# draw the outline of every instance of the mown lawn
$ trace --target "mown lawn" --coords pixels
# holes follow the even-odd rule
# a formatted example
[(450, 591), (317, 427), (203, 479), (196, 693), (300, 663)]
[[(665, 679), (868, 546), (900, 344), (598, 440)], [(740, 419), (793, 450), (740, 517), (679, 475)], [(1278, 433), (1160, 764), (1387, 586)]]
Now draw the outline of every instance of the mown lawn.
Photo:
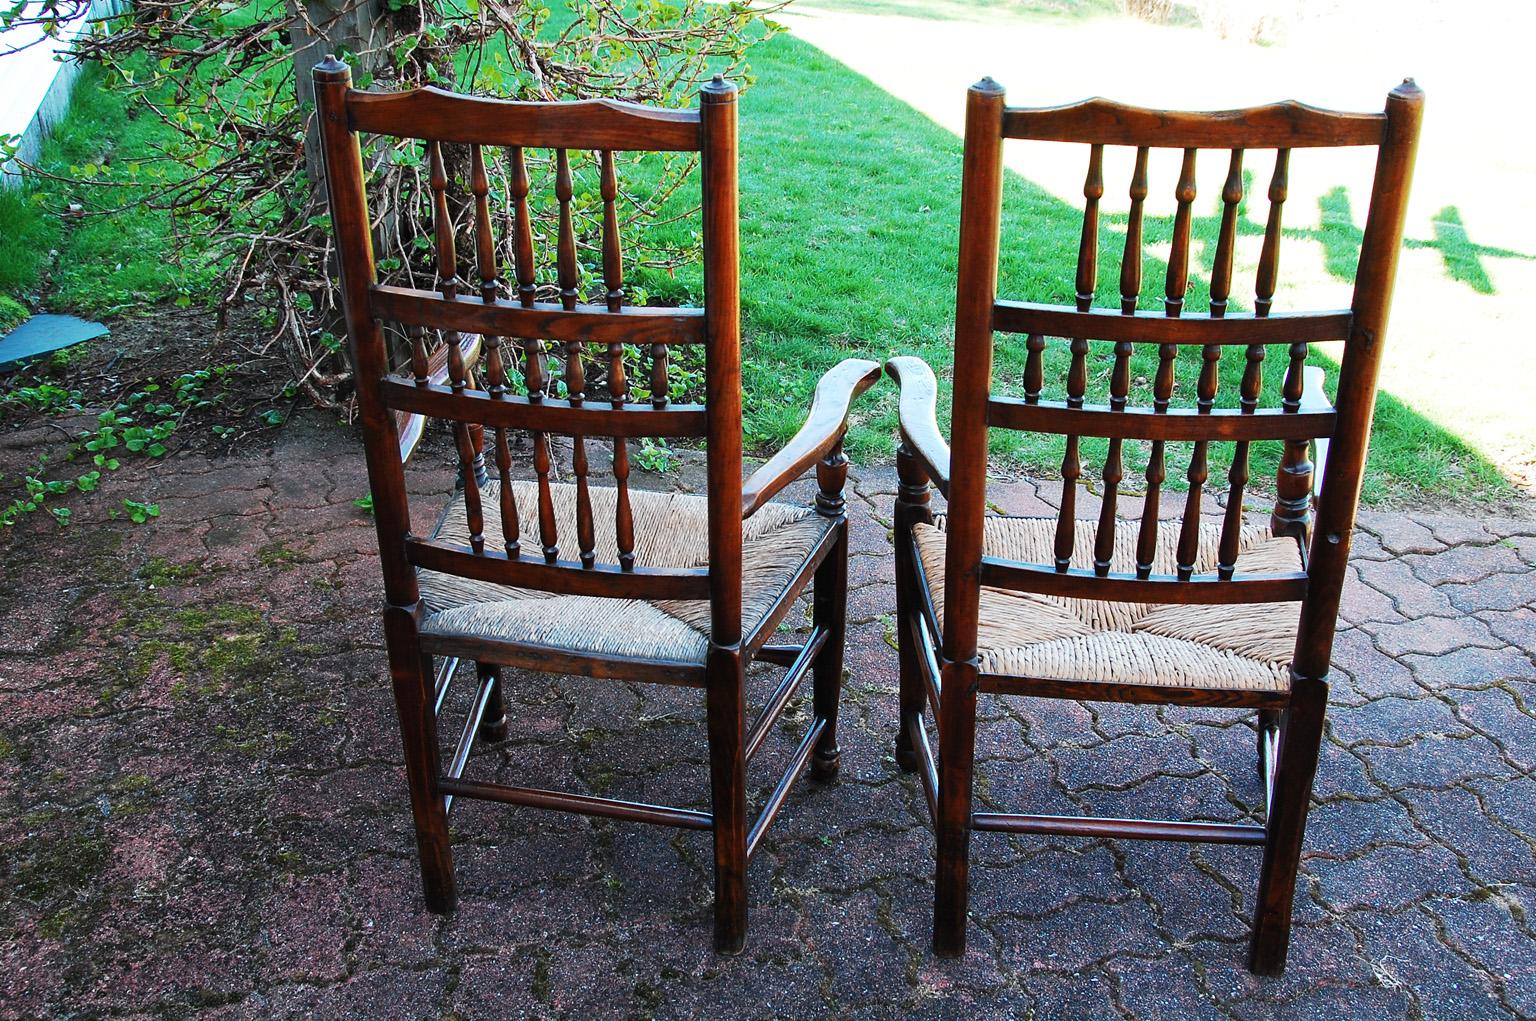
[[(158, 148), (168, 138), (168, 128), (150, 111), (132, 106), (121, 92), (103, 86), (107, 76), (92, 66), (77, 81), (70, 112), (44, 146), (39, 165), (45, 173), (76, 181), (40, 180), (32, 188), (0, 190), (0, 294), (28, 298), (45, 286), (49, 308), (97, 317), (130, 312), (149, 303), (174, 298), (184, 303), (203, 298), (213, 286), (218, 271), (194, 245), (186, 259), (172, 258), (171, 240), (179, 226), (169, 212), (144, 205), (157, 173), (180, 174), (182, 169), (164, 165)], [(81, 208), (77, 219), (61, 215), (73, 202)]]
[[(748, 340), (747, 406), (753, 432), (768, 442), (785, 438), (798, 423), (799, 400), (823, 368), (852, 353), (879, 359), (895, 354), (918, 354), (940, 375), (942, 425), (952, 344), (961, 144), (958, 138), (817, 49), (788, 35), (779, 35), (752, 52), (756, 83), (742, 99), (744, 294)], [(1380, 398), (1365, 491), (1367, 500), (1504, 496), (1512, 489), (1497, 469), (1458, 438), (1384, 392)], [(1071, 303), (1082, 213), (1010, 172), (1005, 193), (1000, 293), (1029, 300)], [(896, 424), (894, 387), (885, 386), (867, 395), (848, 443), (855, 458), (888, 460)], [(1208, 265), (1219, 223), (1217, 189), (1206, 188), (1196, 213), (1189, 312), (1208, 308)], [(1033, 474), (1058, 474), (1063, 441), (995, 430), (993, 455)], [(1099, 304), (1116, 307), (1123, 220), (1109, 215), (1101, 226)], [(1019, 388), (1025, 351), (1021, 338), (1000, 338), (995, 371), (999, 390)], [(1235, 406), (1244, 353), (1234, 348), (1223, 361), (1219, 404)], [(1142, 307), (1159, 308), (1166, 265), (1149, 257), (1144, 264)], [(1348, 221), (1322, 227), (1349, 266), (1358, 250), (1358, 230)], [(1255, 444), (1253, 474), (1256, 486), (1273, 477), (1279, 449)], [(1195, 348), (1181, 354), (1179, 397), (1190, 401), (1200, 356)], [(1091, 385), (1105, 393), (1112, 359), (1107, 345), (1096, 345)], [(1171, 238), (1170, 219), (1153, 217), (1145, 224), (1148, 249)], [(1273, 352), (1262, 401), (1278, 401), (1280, 352)], [(1132, 372), (1150, 381), (1155, 369), (1155, 350), (1139, 351)], [(1085, 468), (1102, 466), (1102, 443), (1084, 443)], [(1263, 197), (1256, 211), (1246, 210), (1244, 231), (1262, 232)], [(1144, 468), (1144, 452), (1127, 447), (1128, 473)], [(1065, 374), (1065, 352), (1053, 341), (1057, 385)], [(1213, 481), (1231, 451), (1213, 448)], [(1333, 378), (1337, 367), (1315, 354)], [(1136, 388), (1148, 400), (1149, 385)]]
[[(819, 374), (842, 357), (918, 354), (934, 365), (948, 403), (961, 140), (825, 54), (786, 33), (751, 51), (754, 82), (741, 104), (747, 432), (752, 445), (766, 450), (794, 433)], [(135, 192), (44, 183), (38, 201), (0, 191), (0, 293), (27, 296), (37, 291), (50, 247), (60, 252), (47, 289), (50, 307), (103, 316), (176, 295), (183, 301), (207, 297), (217, 269), (193, 249), (179, 263), (168, 256), (171, 217), (134, 204)], [(1383, 393), (1365, 491), (1368, 500), (1505, 496), (1511, 489), (1497, 470), (1459, 439)], [(1005, 194), (1003, 294), (1033, 300), (1070, 302), (1081, 213), (1012, 173)], [(44, 167), (57, 173), (94, 165), (104, 176), (122, 180), (154, 146), (163, 128), (150, 117), (137, 116), (88, 75), (69, 119), (48, 147)], [(890, 461), (894, 444), (896, 393), (888, 383), (871, 392), (857, 408), (848, 450), (860, 462)], [(998, 463), (1035, 474), (1057, 474), (1061, 440), (997, 431), (992, 443)], [(1109, 216), (1101, 243), (1101, 304), (1117, 304), (1119, 236)], [(996, 373), (1000, 390), (1016, 389), (1023, 369), (1023, 338), (1000, 341)], [(653, 293), (682, 297), (697, 293), (698, 272), (684, 269), (668, 281), (651, 280)], [(1213, 189), (1204, 189), (1195, 227), (1196, 239), (1213, 242), (1217, 224)], [(1223, 364), (1221, 403), (1235, 404), (1243, 352), (1233, 350)], [(1144, 266), (1144, 305), (1158, 308), (1164, 266), (1150, 257)], [(1278, 450), (1254, 449), (1255, 485), (1272, 478)], [(1196, 259), (1189, 311), (1206, 308), (1205, 270)], [(1192, 349), (1181, 360), (1181, 396), (1191, 393), (1200, 356)], [(52, 213), (72, 198), (86, 203), (88, 216), (65, 225)], [(1092, 386), (1106, 388), (1111, 354), (1096, 349)], [(1172, 226), (1165, 218), (1147, 222), (1147, 246), (1166, 241)], [(1136, 376), (1152, 378), (1156, 352), (1147, 350), (1133, 363)], [(1336, 247), (1348, 262), (1353, 224), (1340, 223)], [(1102, 443), (1084, 445), (1086, 471), (1101, 465)], [(1141, 470), (1145, 452), (1128, 445), (1128, 474)], [(1280, 369), (1271, 367), (1264, 400), (1275, 401)], [(1064, 371), (1065, 352), (1053, 348), (1056, 368)], [(1213, 482), (1225, 468), (1214, 449)], [(1169, 464), (1173, 483), (1182, 465)]]

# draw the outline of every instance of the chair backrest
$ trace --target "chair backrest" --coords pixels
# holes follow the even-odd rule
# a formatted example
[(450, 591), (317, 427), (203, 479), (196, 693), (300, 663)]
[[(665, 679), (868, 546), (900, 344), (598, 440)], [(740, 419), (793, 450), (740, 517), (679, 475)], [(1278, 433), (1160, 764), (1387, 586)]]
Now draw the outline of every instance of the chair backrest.
[[(351, 357), (354, 368), (388, 602), (405, 607), (419, 600), (414, 568), (548, 592), (648, 599), (710, 599), (713, 641), (728, 645), (740, 639), (741, 473), (736, 88), (719, 77), (702, 89), (698, 110), (665, 110), (612, 101), (514, 102), (459, 95), (432, 88), (392, 94), (354, 90), (347, 66), (330, 57), (315, 69), (316, 95)], [(625, 303), (614, 151), (698, 152), (701, 160), (704, 308), (640, 308)], [(636, 562), (635, 519), (629, 501), (627, 440), (639, 437), (707, 438), (709, 568), (652, 568)], [(435, 231), (436, 291), (378, 284), (359, 135), (422, 140), (425, 145)], [(414, 415), (451, 421), (458, 443), (468, 544), (413, 537), (402, 464), (401, 422)], [(570, 150), (595, 151), (600, 175), (602, 304), (582, 304)], [(538, 302), (526, 150), (553, 150), (558, 226), (553, 255), (559, 302)], [(515, 281), (500, 279), (487, 162), (504, 154), (512, 214)], [(705, 345), (705, 405), (669, 402), (669, 347)], [(615, 509), (611, 524), (593, 520), (586, 438), (611, 437)], [(571, 436), (576, 535), (557, 533), (550, 436)], [(517, 520), (508, 432), (528, 432), (538, 489), (536, 522)], [(483, 431), (489, 433), (505, 541), (502, 549), (487, 548), (476, 464)], [(452, 202), (472, 208), (475, 284), (460, 277)], [(411, 343), (410, 375), (392, 372), (381, 323), (403, 324)], [(649, 401), (633, 402), (626, 374), (626, 348), (649, 360)], [(613, 527), (615, 563), (596, 561), (596, 529)], [(588, 394), (588, 356), (594, 346), (605, 380), (599, 396)], [(454, 158), (467, 169), (467, 194), (455, 195), (448, 168)], [(483, 337), (483, 386), (463, 356)], [(445, 338), (435, 355), (428, 344), (434, 332)], [(554, 397), (557, 364), (566, 397)], [(434, 357), (447, 363), (434, 382)]]
[[(1301, 600), (1302, 624), (1293, 670), (1297, 676), (1325, 676), (1374, 407), (1377, 377), (1422, 109), (1422, 94), (1410, 80), (1390, 93), (1384, 113), (1336, 113), (1293, 103), (1214, 113), (1183, 113), (1132, 108), (1100, 99), (1046, 109), (1008, 108), (1002, 88), (988, 78), (970, 89), (967, 108), (957, 301), (946, 587), (945, 658), (960, 662), (975, 656), (979, 586), (984, 584), (1056, 596), (1137, 602), (1230, 604)], [(1272, 315), (1290, 152), (1319, 147), (1374, 147), (1377, 166), (1350, 310)], [(1003, 143), (1007, 138), (1080, 143), (1088, 148), (1084, 215), (1071, 306), (999, 300), (997, 290), (1003, 184)], [(1029, 564), (982, 556), (988, 429), (992, 426), (1065, 436), (1064, 486), (1051, 563)], [(1244, 577), (1237, 570), (1250, 442), (1283, 441), (1273, 527), (1311, 546), (1302, 571)], [(1183, 150), (1162, 311), (1139, 313), (1149, 149)], [(1185, 315), (1196, 160), (1198, 149), (1229, 150), (1206, 315)], [(1105, 146), (1134, 149), (1118, 309), (1094, 308)], [(1256, 150), (1273, 150), (1267, 222), (1258, 263), (1252, 314), (1228, 313), (1246, 160)], [(1072, 567), (1081, 437), (1107, 438), (1092, 569)], [(1133, 572), (1111, 570), (1126, 441), (1150, 441)], [(1192, 446), (1173, 572), (1153, 573), (1169, 443)], [(1202, 494), (1209, 480), (1211, 443), (1234, 444), (1214, 573), (1196, 573)], [(1310, 343), (1344, 342), (1336, 409), (1301, 399)], [(1026, 336), (1021, 397), (993, 393), (994, 331)], [(1221, 352), (1236, 345), (1246, 352), (1236, 408), (1216, 408)], [(1063, 401), (1043, 399), (1047, 338), (1065, 338), (1069, 354)], [(1193, 408), (1172, 407), (1180, 348), (1200, 350)], [(1107, 404), (1086, 401), (1093, 342), (1110, 344)], [(1156, 352), (1148, 407), (1132, 404), (1132, 361), (1139, 345)], [(1278, 345), (1285, 360), (1278, 407), (1260, 407), (1266, 351)], [(1314, 439), (1331, 443), (1313, 528), (1312, 479), (1307, 446)]]

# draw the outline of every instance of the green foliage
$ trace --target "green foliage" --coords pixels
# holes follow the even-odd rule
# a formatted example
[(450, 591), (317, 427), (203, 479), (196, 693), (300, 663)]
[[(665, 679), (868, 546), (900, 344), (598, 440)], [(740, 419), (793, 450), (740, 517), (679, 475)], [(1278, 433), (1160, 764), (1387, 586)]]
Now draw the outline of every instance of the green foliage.
[[(25, 184), (21, 187), (0, 188), (0, 295), (14, 296), (33, 293), (36, 289), (48, 259), (48, 252), (57, 245), (59, 232), (56, 220), (43, 211), (43, 193), (29, 189)], [(13, 316), (14, 310), (7, 306), (8, 310), (0, 315)]]
[(29, 318), (30, 312), (20, 302), (0, 293), (0, 336), (4, 335)]
[[(48, 478), (48, 461), (42, 458), (22, 480), (22, 493), (0, 508), (0, 528), (14, 525), (24, 515), (46, 509), (61, 528), (71, 523), (71, 509), (50, 504), (50, 500), (75, 492), (90, 493), (99, 488), (104, 473), (119, 470), (122, 456), (133, 455), (156, 459), (168, 454), (167, 443), (190, 412), (214, 406), (221, 395), (209, 392), (210, 386), (223, 378), (231, 366), (220, 366), (181, 374), (165, 383), (149, 382), (127, 394), (110, 408), (99, 413), (94, 427), (77, 433), (63, 460), (70, 463), (89, 454), (91, 468), (79, 474)], [(0, 410), (9, 407), (47, 415), (71, 414), (81, 410), (81, 393), (44, 381), (0, 394)], [(125, 499), (122, 512), (137, 525), (159, 515), (159, 506)]]
[(635, 461), (642, 469), (657, 474), (662, 474), (670, 470), (674, 463), (675, 453), (666, 443), (665, 439), (654, 439), (650, 437), (642, 437), (640, 445), (634, 456)]
[(36, 294), (50, 265), (49, 252), (56, 249), (58, 258), (50, 273), (48, 299), (50, 307), (94, 317), (106, 316), (138, 305), (174, 298), (184, 305), (207, 294), (227, 260), (217, 248), (218, 238), (155, 197), (190, 177), (190, 167), (162, 155), (175, 132), (146, 105), (163, 101), (164, 87), (143, 97), (127, 86), (127, 78), (139, 76), (147, 65), (143, 58), (129, 58), (120, 68), (88, 67), (75, 84), (70, 110), (44, 144), (38, 165), (42, 175), (26, 175), (22, 187), (0, 191), (0, 294)]
[(123, 511), (134, 524), (143, 524), (153, 518), (157, 518), (160, 514), (160, 509), (158, 504), (142, 502), (129, 499), (123, 499), (122, 504)]
[[(347, 377), (335, 328), (337, 301), (329, 292), (329, 220), (314, 202), (312, 108), (295, 89), (298, 54), (333, 52), (349, 62), (359, 87), (407, 88), (428, 84), (513, 98), (551, 100), (614, 96), (666, 106), (691, 106), (698, 84), (716, 72), (747, 73), (741, 61), (749, 43), (765, 32), (761, 15), (746, 3), (697, 0), (583, 0), (579, 3), (461, 5), (445, 0), (389, 0), (366, 41), (333, 34), (294, 48), (315, 25), (304, 20), (303, 6), (268, 0), (154, 0), (126, 6), (109, 33), (79, 43), (94, 65), (77, 86), (75, 107), (49, 145), (26, 191), (0, 203), (0, 236), (16, 251), (0, 290), (19, 293), (40, 288), (51, 247), (60, 251), (49, 277), (53, 305), (98, 316), (170, 296), (183, 304), (256, 290), (268, 308), (298, 388), (323, 405)], [(430, 276), (431, 196), (424, 183), (421, 142), (372, 140), (370, 196), (402, 244), (381, 246), (380, 272), (388, 281)], [(650, 245), (647, 228), (657, 204), (641, 202), (626, 210), (623, 228), (632, 253), (646, 265), (668, 265), (690, 256), (695, 248)], [(584, 251), (597, 234), (600, 205), (589, 154), (575, 154), (582, 182), (573, 210)], [(48, 24), (71, 13), (77, 0), (45, 0), (0, 11), (0, 20)], [(693, 161), (674, 153), (649, 171), (663, 195), (686, 178)], [(448, 146), (448, 170), (456, 194), (467, 193), (467, 152)], [(557, 210), (546, 187), (535, 202), (536, 232), (548, 236)], [(363, 0), (341, 0), (318, 32), (352, 31), (348, 7)], [(486, 149), (496, 195), (504, 193), (507, 153)], [(548, 168), (542, 153), (531, 160), (536, 177)], [(510, 212), (496, 204), (502, 235)], [(260, 416), (269, 425), (281, 424), (280, 412)]]

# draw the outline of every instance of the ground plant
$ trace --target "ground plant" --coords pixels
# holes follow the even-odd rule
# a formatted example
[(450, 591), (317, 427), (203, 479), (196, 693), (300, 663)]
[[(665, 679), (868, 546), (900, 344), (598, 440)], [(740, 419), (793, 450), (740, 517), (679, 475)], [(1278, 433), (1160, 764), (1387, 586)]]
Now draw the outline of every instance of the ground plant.
[[(339, 342), (328, 223), (319, 189), (323, 173), (314, 139), (311, 69), (328, 53), (350, 62), (358, 87), (394, 89), (433, 86), (528, 100), (610, 98), (669, 106), (686, 105), (702, 81), (717, 72), (747, 78), (746, 47), (772, 30), (761, 6), (693, 0), (587, 0), (569, 7), (521, 0), (485, 0), (463, 5), (444, 0), (346, 0), (342, 3), (202, 0), (140, 0), (76, 43), (76, 53), (99, 69), (90, 87), (114, 95), (99, 115), (112, 118), (119, 103), (125, 119), (154, 137), (133, 151), (105, 156), (80, 152), (63, 167), (29, 169), (80, 191), (126, 187), (104, 203), (67, 205), (77, 217), (120, 230), (126, 218), (162, 234), (188, 274), (180, 296), (189, 302), (211, 290), (221, 310), (248, 298), (274, 311), (266, 323), (296, 385), (317, 405), (331, 406), (347, 395), (351, 378)], [(381, 275), (411, 281), (434, 277), (423, 240), (430, 235), (431, 197), (420, 144), (386, 148), (370, 143), (371, 203), (378, 219)], [(625, 226), (642, 267), (664, 271), (695, 256), (697, 240), (650, 244), (647, 231), (658, 206), (688, 178), (693, 161), (679, 158), (651, 162), (644, 170), (645, 194), (629, 201)], [(37, 0), (0, 11), (0, 29), (31, 22), (52, 29), (82, 12), (84, 0)], [(58, 227), (21, 209), (0, 209), (0, 215), (29, 230), (17, 275), (38, 274), (39, 255)], [(596, 234), (596, 190), (583, 189), (575, 210), (583, 242)], [(488, 168), (498, 193), (506, 191), (507, 154), (497, 153)], [(553, 198), (535, 207), (536, 236), (549, 236)], [(531, 158), (533, 177), (549, 173), (552, 153)], [(467, 216), (466, 190), (455, 201), (456, 220)], [(467, 152), (455, 151), (449, 161), (467, 161)], [(448, 168), (461, 179), (468, 165)]]

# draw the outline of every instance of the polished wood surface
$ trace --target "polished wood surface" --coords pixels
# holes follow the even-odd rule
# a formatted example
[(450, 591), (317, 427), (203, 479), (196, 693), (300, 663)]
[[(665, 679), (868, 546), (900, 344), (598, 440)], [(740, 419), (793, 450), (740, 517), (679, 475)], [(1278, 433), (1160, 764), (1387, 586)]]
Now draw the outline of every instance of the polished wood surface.
[[(897, 763), (920, 774), (938, 832), (933, 945), (940, 955), (959, 954), (964, 948), (970, 831), (1239, 843), (1265, 848), (1249, 956), (1253, 971), (1271, 975), (1284, 969), (1297, 864), (1320, 740), (1331, 645), (1368, 438), (1383, 337), (1423, 99), (1411, 81), (1391, 92), (1384, 113), (1334, 113), (1290, 102), (1211, 114), (1148, 110), (1097, 99), (1050, 109), (1007, 109), (1001, 89), (988, 78), (969, 91), (963, 164), (952, 411), (952, 450), (937, 429), (934, 375), (915, 358), (894, 358), (886, 366), (902, 387), (895, 524), (900, 693)], [(970, 812), (977, 692), (1089, 700), (1257, 709), (1262, 768), (1273, 783), (1264, 827)], [(1213, 605), (1300, 601), (1302, 610), (1288, 692), (1100, 682), (1092, 678), (1015, 676), (983, 672), (977, 659), (980, 585), (1057, 598)], [(1292, 151), (1339, 146), (1375, 146), (1377, 167), (1352, 306), (1348, 311), (1274, 312)], [(1074, 274), (1062, 281), (1076, 299), (1071, 307), (997, 298), (1003, 138), (1072, 142), (1085, 146), (1084, 215)], [(992, 426), (1063, 436), (1062, 491), (1051, 563), (1021, 563), (983, 555), (988, 434)], [(1247, 575), (1237, 569), (1252, 443), (1283, 443), (1273, 530), (1297, 539), (1303, 571)], [(1106, 145), (1135, 147), (1117, 309), (1094, 309)], [(1151, 148), (1181, 149), (1160, 313), (1140, 312)], [(1196, 174), (1198, 149), (1227, 150), (1206, 315), (1187, 310), (1194, 215), (1201, 193)], [(1275, 151), (1250, 315), (1230, 311), (1245, 175), (1258, 149)], [(911, 532), (929, 520), (929, 485), (948, 494), (942, 636)], [(1189, 445), (1171, 575), (1153, 572), (1173, 444)], [(992, 362), (993, 330), (1024, 335), (1023, 397), (996, 393)], [(1091, 481), (1101, 498), (1090, 568), (1075, 568), (1077, 488)], [(1128, 443), (1148, 443), (1140, 523), (1119, 520)], [(1196, 573), (1204, 493), (1217, 487), (1225, 496), (1213, 571)], [(1324, 397), (1321, 369), (1307, 364), (1312, 343), (1344, 342), (1337, 410)], [(1150, 406), (1137, 406), (1128, 377), (1137, 344), (1156, 349)], [(1222, 351), (1244, 349), (1235, 409), (1217, 408)], [(1110, 570), (1118, 528), (1136, 527), (1135, 574)], [(1045, 399), (1047, 353), (1056, 342), (1064, 347), (1064, 398)], [(1261, 407), (1266, 362), (1277, 345), (1274, 370), (1284, 372), (1279, 407)], [(1084, 464), (1080, 442), (1084, 436), (1108, 439), (1097, 471)], [(1233, 459), (1224, 477), (1212, 478), (1212, 445), (1232, 444)], [(1179, 347), (1198, 347), (1192, 378), (1180, 380)], [(931, 707), (937, 719), (938, 748), (931, 747), (924, 715)], [(1090, 401), (1090, 381), (1109, 393)]]
[[(715, 946), (724, 953), (741, 951), (746, 935), (746, 867), (803, 771), (828, 781), (838, 773), (836, 730), (846, 611), (847, 527), (843, 498), (848, 463), (840, 448), (851, 401), (879, 378), (877, 363), (848, 359), (818, 385), (808, 420), (796, 438), (744, 484), (742, 454), (736, 86), (718, 77), (703, 88), (697, 110), (660, 110), (621, 102), (521, 103), (457, 95), (432, 88), (397, 94), (354, 91), (346, 66), (330, 57), (315, 70), (329, 194), (385, 583), (385, 631), (427, 906), (451, 911), (457, 898), (447, 814), (462, 797), (711, 832), (715, 848)], [(506, 737), (503, 667), (702, 688), (707, 719), (712, 809), (705, 812), (469, 779), (474, 742)], [(427, 629), (416, 578), (417, 568), (521, 589), (615, 599), (708, 601), (708, 654), (701, 662), (597, 654), (488, 635), (439, 634)], [(697, 151), (703, 216), (704, 302), (699, 309), (634, 307), (626, 294), (616, 150)], [(629, 443), (643, 436), (705, 440), (708, 478), (708, 565), (662, 570), (637, 563), (637, 524), (629, 490)], [(359, 133), (425, 140), (426, 194), (433, 216), (430, 290), (377, 283)], [(814, 467), (818, 484), (815, 508), (828, 527), (750, 634), (742, 634), (742, 519)], [(412, 536), (402, 464), (429, 419), (445, 422), (455, 439), (467, 542)], [(813, 680), (813, 719), (753, 823), (747, 815), (746, 759), (771, 734), (804, 677)], [(789, 672), (749, 732), (745, 723), (745, 670), (809, 587), (814, 630), (804, 644), (763, 655)], [(668, 355), (676, 344), (705, 346), (703, 405), (672, 403)], [(575, 173), (589, 156), (597, 171), (599, 259), (586, 280)], [(476, 688), (445, 762), (438, 744), (440, 717), (459, 660), (475, 663)], [(528, 149), (552, 150), (554, 231), (539, 238), (533, 224)], [(615, 511), (610, 521), (595, 520), (593, 486), (604, 485), (588, 452), (592, 441), (610, 445)], [(531, 462), (537, 521), (520, 521), (513, 491), (515, 454)], [(559, 534), (553, 487), (562, 478), (575, 484), (574, 535)], [(409, 344), (408, 367), (390, 366), (380, 323), (401, 324)], [(487, 543), (484, 484), (496, 479), (503, 541)], [(511, 280), (501, 277), (496, 205), (509, 205)], [(651, 381), (649, 401), (632, 400), (628, 360)], [(599, 529), (612, 529), (616, 563), (598, 561)], [(558, 464), (552, 436), (571, 437), (569, 466)], [(493, 159), (506, 193), (493, 186)], [(527, 455), (513, 433), (528, 434)]]
[(701, 145), (699, 111), (663, 109), (608, 99), (554, 102), (530, 102), (466, 96), (431, 86), (406, 92), (391, 93), (348, 90), (342, 99), (347, 130), (447, 142), (526, 147), (657, 151), (698, 151)]
[(1168, 148), (1232, 148), (1236, 138), (1244, 148), (1371, 146), (1382, 145), (1384, 114), (1337, 112), (1290, 101), (1257, 107), (1213, 112), (1188, 112), (1148, 109), (1097, 98), (1056, 107), (1031, 109), (1011, 108), (1004, 113), (1002, 135), (1009, 138)]
[(898, 468), (903, 455), (916, 460), (921, 467), (923, 486), (930, 481), (944, 495), (948, 496), (951, 451), (938, 426), (936, 416), (937, 382), (930, 368), (921, 359), (905, 356), (889, 359), (885, 370), (900, 387), (899, 422), (903, 446), (898, 458)]
[(880, 378), (881, 368), (877, 362), (848, 358), (826, 374), (817, 385), (805, 424), (789, 442), (749, 476), (743, 484), (742, 518), (747, 518), (786, 486), (827, 457), (841, 441), (853, 399), (867, 390)]

